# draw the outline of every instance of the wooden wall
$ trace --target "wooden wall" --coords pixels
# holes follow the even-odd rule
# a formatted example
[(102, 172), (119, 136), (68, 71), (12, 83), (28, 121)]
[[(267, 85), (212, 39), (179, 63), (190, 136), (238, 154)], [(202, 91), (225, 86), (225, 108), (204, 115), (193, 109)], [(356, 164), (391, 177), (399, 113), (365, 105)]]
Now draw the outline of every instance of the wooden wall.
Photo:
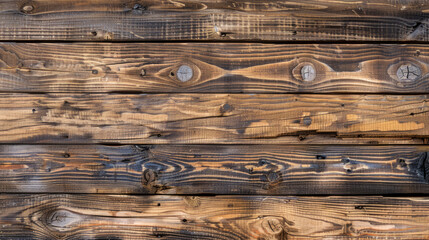
[(258, 240), (349, 239), (429, 239), (429, 0), (423, 0), (295, 0), (199, 0), (0, 0), (0, 239), (113, 239), (253, 239)]

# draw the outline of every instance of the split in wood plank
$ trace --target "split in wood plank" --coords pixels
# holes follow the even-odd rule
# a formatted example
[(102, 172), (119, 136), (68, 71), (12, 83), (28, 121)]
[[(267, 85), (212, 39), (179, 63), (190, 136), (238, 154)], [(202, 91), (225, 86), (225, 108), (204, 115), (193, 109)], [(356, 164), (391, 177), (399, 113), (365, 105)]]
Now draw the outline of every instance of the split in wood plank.
[(429, 193), (429, 174), (426, 169), (429, 164), (429, 146), (302, 146), (280, 145), (252, 146), (246, 145), (140, 145), (111, 146), (96, 145), (1, 145), (0, 150), (0, 193), (92, 193), (137, 194), (220, 194), (305, 195), (386, 194)]
[(415, 1), (402, 1), (380, 0), (365, 1), (355, 0), (349, 1), (319, 0), (272, 1), (226, 0), (217, 1), (207, 0), (191, 0), (173, 1), (151, 0), (130, 1), (116, 0), (63, 0), (59, 1), (43, 0), (20, 1), (12, 0), (1, 0), (0, 5), (0, 40), (12, 41), (19, 40), (118, 41), (173, 40), (240, 40), (297, 41), (324, 41), (328, 40), (341, 41), (407, 41), (412, 40), (429, 41), (428, 27), (429, 2), (425, 0)]
[[(427, 93), (429, 89), (429, 47), (422, 45), (397, 45), (361, 44), (357, 45), (337, 44), (305, 44), (295, 45), (239, 43), (62, 43), (0, 43), (0, 92), (85, 92), (89, 93), (104, 92), (144, 92), (151, 93), (174, 92), (260, 93), (419, 93)], [(187, 70), (186, 75), (179, 69)]]
[(278, 197), (256, 196), (164, 196), (94, 195), (38, 195), (15, 195), (1, 194), (0, 199), (0, 235), (8, 239), (153, 239), (161, 238), (170, 239), (306, 239), (310, 237), (320, 239), (324, 238), (347, 239), (351, 238), (410, 239), (426, 239), (429, 233), (429, 198), (403, 197), (399, 198), (385, 197)]
[(285, 144), (289, 143), (300, 144), (352, 144), (387, 144), (424, 143), (429, 136), (428, 95), (306, 95), (264, 94), (152, 94), (148, 95), (102, 94), (0, 94), (0, 143), (75, 143), (164, 144)]

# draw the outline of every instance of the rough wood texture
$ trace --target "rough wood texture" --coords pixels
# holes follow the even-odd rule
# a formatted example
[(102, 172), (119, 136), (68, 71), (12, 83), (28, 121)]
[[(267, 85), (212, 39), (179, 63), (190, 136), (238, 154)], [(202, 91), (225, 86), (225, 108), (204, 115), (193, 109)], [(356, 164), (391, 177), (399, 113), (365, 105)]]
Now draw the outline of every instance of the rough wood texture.
[(0, 40), (63, 40), (84, 41), (171, 40), (296, 40), (302, 41), (341, 40), (386, 41), (428, 40), (428, 19), (429, 4), (428, 0), (410, 1), (376, 0), (372, 1), (351, 0), (347, 1), (325, 0), (274, 1), (230, 0), (213, 1), (209, 0), (191, 0), (173, 1), (151, 0), (132, 1), (112, 0), (62, 0), (58, 1), (44, 0), (21, 1), (11, 0), (1, 0), (0, 5)]
[(128, 143), (145, 144), (162, 143), (183, 144), (187, 143), (202, 144), (223, 143), (221, 144), (244, 143), (258, 144), (293, 143), (307, 144), (350, 143), (370, 144), (383, 143), (424, 143), (429, 135), (427, 95), (406, 95), (402, 96), (382, 95), (296, 95), (274, 94), (153, 94), (149, 95), (99, 94), (86, 95), (36, 94), (0, 94), (0, 143)]
[(373, 197), (299, 197), (225, 196), (207, 197), (199, 196), (151, 196), (99, 195), (0, 195), (0, 205), (3, 209), (0, 213), (0, 234), (7, 239), (174, 239), (305, 239), (311, 237), (319, 239), (426, 239), (429, 232), (429, 199), (405, 197), (401, 198)]
[[(0, 43), (0, 91), (13, 92), (103, 92), (125, 91), (158, 93), (163, 92), (269, 93), (303, 92), (312, 93), (427, 93), (429, 89), (429, 47), (422, 45), (383, 45), (309, 44), (291, 45), (244, 43), (119, 43), (68, 43), (64, 44), (50, 43)], [(410, 64), (420, 69), (420, 76), (413, 80), (398, 79), (397, 72), (399, 66)], [(179, 80), (178, 69), (183, 65), (189, 66), (193, 72), (192, 78), (185, 82)], [(304, 81), (301, 72), (302, 68), (308, 65), (312, 66), (316, 73), (315, 79), (311, 81)]]
[(287, 145), (277, 146), (219, 145), (197, 145), (191, 146), (157, 145), (110, 146), (94, 145), (20, 145), (16, 146), (4, 145), (0, 147), (0, 193), (92, 193), (159, 194), (253, 194), (286, 195), (298, 194), (302, 195), (329, 194), (384, 194), (429, 193), (428, 152), (429, 146), (293, 146)]

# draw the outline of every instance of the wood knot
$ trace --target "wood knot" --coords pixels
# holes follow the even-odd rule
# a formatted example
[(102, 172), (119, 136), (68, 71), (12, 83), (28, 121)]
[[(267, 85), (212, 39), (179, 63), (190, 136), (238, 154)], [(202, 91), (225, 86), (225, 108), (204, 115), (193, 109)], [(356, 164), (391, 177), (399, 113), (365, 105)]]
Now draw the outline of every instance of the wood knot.
[(266, 233), (270, 235), (276, 235), (281, 233), (284, 231), (284, 227), (282, 222), (279, 218), (271, 217), (267, 217), (266, 219), (265, 217), (261, 223), (262, 227), (265, 232)]
[(316, 75), (316, 71), (313, 65), (311, 64), (305, 64), (301, 69), (301, 76), (304, 81), (313, 81), (315, 79)]
[(397, 74), (398, 80), (403, 81), (413, 81), (421, 77), (421, 71), (419, 67), (413, 64), (409, 63), (408, 63), (400, 66), (397, 70)]
[(429, 167), (428, 152), (424, 152), (419, 158), (418, 160), (417, 171), (417, 175), (425, 180), (426, 183), (429, 183)]
[(156, 180), (157, 176), (157, 175), (153, 170), (149, 169), (145, 169), (142, 174), (142, 180), (141, 180), (143, 185), (149, 185), (153, 183)]
[(143, 5), (137, 3), (137, 4), (134, 5), (132, 9), (132, 14), (138, 15), (142, 15), (145, 10), (146, 12), (147, 8), (148, 7), (142, 6)]
[(227, 103), (223, 105), (220, 107), (220, 112), (223, 114), (227, 112), (229, 112), (233, 110), (233, 107), (229, 104)]
[(186, 65), (181, 65), (178, 69), (176, 73), (177, 78), (182, 82), (186, 82), (193, 78), (193, 70), (190, 66)]
[(201, 205), (201, 201), (200, 197), (196, 196), (188, 196), (184, 197), (184, 200), (187, 205), (191, 207), (194, 207), (195, 208), (200, 206)]
[(268, 182), (273, 183), (278, 182), (280, 179), (280, 177), (278, 173), (271, 171), (269, 172), (265, 175), (265, 176)]
[(146, 70), (145, 69), (141, 69), (140, 74), (141, 77), (144, 77), (146, 74)]
[(303, 124), (307, 126), (311, 125), (312, 121), (311, 117), (307, 116), (306, 115), (303, 119)]
[(47, 221), (46, 221), (49, 226), (56, 228), (66, 228), (81, 220), (83, 218), (79, 215), (74, 213), (67, 210), (57, 210), (50, 213), (47, 217)]
[(34, 10), (34, 6), (28, 3), (26, 4), (24, 4), (21, 8), (21, 12), (24, 13), (30, 13)]

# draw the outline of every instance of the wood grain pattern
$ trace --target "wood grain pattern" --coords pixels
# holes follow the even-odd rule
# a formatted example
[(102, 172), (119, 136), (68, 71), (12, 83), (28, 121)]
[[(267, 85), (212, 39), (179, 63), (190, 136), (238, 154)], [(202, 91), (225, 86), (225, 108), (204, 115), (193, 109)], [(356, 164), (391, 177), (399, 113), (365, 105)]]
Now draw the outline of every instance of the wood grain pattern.
[(288, 143), (304, 144), (355, 143), (363, 144), (392, 143), (424, 143), (429, 135), (427, 95), (294, 95), (274, 94), (270, 95), (256, 94), (152, 94), (148, 95), (102, 94), (79, 95), (51, 94), (0, 94), (0, 143), (114, 143), (159, 144), (163, 143), (184, 144), (211, 144), (216, 143), (227, 144), (238, 143), (265, 144)]
[(399, 198), (383, 197), (278, 197), (256, 196), (145, 196), (105, 195), (13, 195), (1, 194), (0, 205), (3, 209), (0, 213), (0, 234), (7, 239), (175, 239), (305, 239), (317, 239), (426, 239), (429, 232), (429, 199), (406, 197)]
[(21, 1), (11, 0), (1, 0), (0, 5), (0, 40), (31, 40), (112, 41), (177, 40), (262, 40), (315, 41), (328, 40), (389, 41), (428, 40), (428, 19), (429, 2), (425, 0), (413, 1), (397, 1), (385, 0), (363, 1), (353, 0), (347, 1), (325, 0), (276, 1), (226, 0), (217, 1), (205, 0), (189, 0), (173, 1), (151, 0), (130, 1), (114, 0), (62, 0), (58, 1), (44, 0)]
[(386, 194), (429, 193), (429, 174), (425, 166), (429, 163), (429, 146), (306, 146), (274, 145), (262, 146), (240, 145), (138, 145), (113, 146), (92, 145), (1, 145), (0, 150), (0, 193), (83, 193), (148, 194), (249, 194), (290, 195), (295, 194), (304, 195)]
[[(174, 92), (260, 93), (427, 93), (429, 89), (429, 47), (422, 45), (320, 44), (294, 44), (290, 45), (245, 43), (64, 43), (0, 43), (0, 92), (85, 92), (89, 93), (104, 92), (142, 92), (151, 93)], [(420, 68), (421, 76), (412, 81), (404, 81), (397, 78), (397, 69), (404, 64), (412, 64)], [(183, 82), (178, 79), (178, 68), (184, 64), (193, 69), (194, 75), (189, 81)], [(312, 81), (303, 81), (300, 70), (306, 65), (314, 66), (317, 77)]]

